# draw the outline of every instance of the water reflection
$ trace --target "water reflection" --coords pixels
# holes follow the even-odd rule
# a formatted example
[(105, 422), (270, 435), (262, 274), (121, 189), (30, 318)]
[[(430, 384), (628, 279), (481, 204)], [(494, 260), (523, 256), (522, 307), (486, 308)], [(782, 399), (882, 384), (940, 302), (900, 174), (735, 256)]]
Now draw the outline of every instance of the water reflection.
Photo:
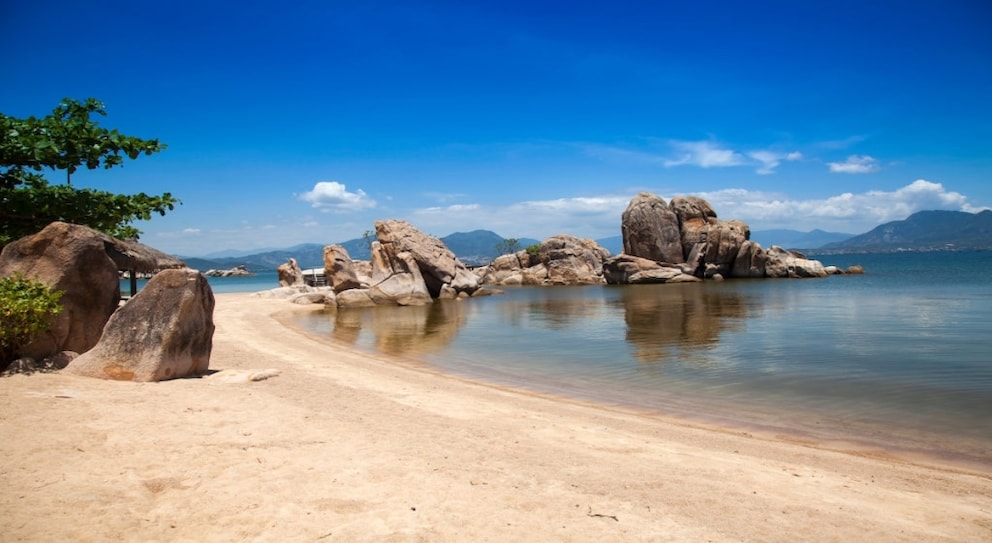
[(485, 351), (506, 346), (515, 352), (528, 352), (539, 357), (550, 351), (579, 351), (574, 358), (617, 362), (619, 339), (625, 340), (631, 358), (641, 364), (656, 364), (676, 360), (682, 365), (697, 366), (707, 364), (707, 357), (685, 356), (689, 350), (704, 350), (718, 343), (725, 332), (741, 330), (745, 317), (759, 310), (734, 289), (717, 289), (696, 285), (635, 285), (620, 287), (547, 288), (510, 289), (506, 295), (462, 302), (445, 300), (422, 306), (358, 308), (328, 313), (329, 334), (335, 340), (395, 355), (423, 355), (447, 350), (457, 342), (461, 351)]
[(466, 313), (463, 309), (464, 304), (454, 301), (438, 301), (432, 304), (421, 306), (361, 308), (342, 310), (326, 314), (333, 324), (329, 334), (335, 340), (354, 345), (361, 343), (364, 337), (371, 335), (371, 347), (383, 353), (398, 355), (428, 352), (451, 343), (466, 319)]
[[(705, 349), (718, 343), (721, 334), (730, 330), (740, 330), (750, 310), (742, 295), (734, 291), (713, 289), (691, 285), (636, 285), (620, 288), (620, 301), (623, 307), (626, 326), (626, 340), (633, 347), (632, 356), (640, 362), (660, 362), (689, 349)], [(694, 356), (692, 360), (704, 360)]]

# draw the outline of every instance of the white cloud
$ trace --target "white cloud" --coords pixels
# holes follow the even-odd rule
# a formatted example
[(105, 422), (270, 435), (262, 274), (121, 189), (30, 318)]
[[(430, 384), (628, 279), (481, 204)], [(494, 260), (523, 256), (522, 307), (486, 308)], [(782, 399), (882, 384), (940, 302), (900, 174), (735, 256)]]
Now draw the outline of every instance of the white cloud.
[(878, 161), (874, 158), (867, 155), (852, 155), (847, 158), (845, 162), (832, 162), (828, 163), (830, 171), (834, 173), (838, 173), (859, 174), (877, 172), (880, 168)]
[(873, 190), (858, 194), (848, 192), (820, 199), (794, 200), (785, 195), (740, 189), (731, 189), (697, 194), (710, 202), (721, 218), (733, 218), (745, 221), (754, 229), (785, 228), (804, 231), (818, 228), (856, 234), (865, 232), (882, 223), (903, 219), (918, 211), (936, 209), (975, 212), (982, 209), (970, 204), (965, 196), (959, 193), (946, 190), (942, 184), (921, 179), (893, 191)]
[(360, 189), (354, 192), (348, 192), (345, 185), (334, 181), (322, 181), (316, 183), (311, 191), (306, 192), (299, 196), (300, 199), (311, 203), (313, 207), (324, 211), (349, 212), (372, 208), (376, 207), (376, 202)]
[(187, 228), (183, 230), (182, 229), (182, 234), (187, 235), (197, 235), (201, 233), (201, 230), (198, 228), (194, 228), (190, 227), (192, 228)]
[(782, 160), (791, 161), (801, 160), (804, 156), (799, 152), (782, 153), (763, 150), (748, 152), (748, 156), (760, 163), (759, 168), (755, 171), (759, 174), (764, 175), (775, 173), (775, 169), (780, 165)]
[(729, 149), (723, 148), (713, 142), (703, 141), (694, 142), (678, 141), (672, 141), (671, 145), (679, 155), (675, 158), (664, 160), (664, 166), (669, 167), (688, 165), (692, 165), (705, 168), (739, 166), (746, 163), (745, 157), (739, 153)]

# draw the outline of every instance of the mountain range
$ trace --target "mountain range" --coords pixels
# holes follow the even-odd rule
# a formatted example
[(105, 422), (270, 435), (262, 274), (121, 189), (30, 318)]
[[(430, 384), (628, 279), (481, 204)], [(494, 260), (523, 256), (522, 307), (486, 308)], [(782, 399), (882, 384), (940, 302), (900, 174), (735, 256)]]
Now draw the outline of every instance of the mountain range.
[[(861, 235), (855, 235), (817, 230), (806, 232), (780, 229), (752, 232), (751, 239), (766, 247), (773, 245), (802, 250), (811, 254), (838, 254), (842, 253), (992, 249), (992, 211), (986, 210), (976, 214), (954, 211), (920, 211), (904, 220), (889, 222)], [(276, 249), (250, 254), (240, 251), (227, 251), (225, 256), (209, 257), (180, 257), (192, 268), (202, 270), (231, 268), (243, 264), (253, 271), (270, 271), (294, 257), (303, 269), (323, 267), (323, 247), (328, 244), (308, 243), (282, 249)], [(489, 230), (477, 230), (470, 232), (458, 232), (439, 239), (467, 265), (484, 265), (500, 254), (499, 246), (510, 241)], [(366, 260), (370, 258), (369, 239), (357, 238), (340, 243), (354, 260)], [(622, 236), (615, 236), (594, 240), (613, 254), (622, 253)], [(519, 238), (515, 245), (518, 250), (540, 242), (530, 238)]]

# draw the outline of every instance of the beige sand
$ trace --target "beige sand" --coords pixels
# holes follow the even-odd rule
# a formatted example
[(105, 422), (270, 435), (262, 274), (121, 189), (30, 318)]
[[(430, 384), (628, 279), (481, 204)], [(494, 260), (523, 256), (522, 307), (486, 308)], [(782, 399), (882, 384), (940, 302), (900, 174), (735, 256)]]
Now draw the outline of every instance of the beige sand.
[(992, 541), (992, 470), (958, 469), (839, 452), (737, 432), (703, 428), (675, 421), (508, 391), (407, 367), (304, 336), (276, 322), (274, 313), (312, 309), (246, 295), (219, 295), (212, 369), (280, 370), (280, 375), (257, 382), (213, 377), (148, 384), (113, 382), (65, 375), (41, 374), (0, 378), (0, 541), (932, 541)]

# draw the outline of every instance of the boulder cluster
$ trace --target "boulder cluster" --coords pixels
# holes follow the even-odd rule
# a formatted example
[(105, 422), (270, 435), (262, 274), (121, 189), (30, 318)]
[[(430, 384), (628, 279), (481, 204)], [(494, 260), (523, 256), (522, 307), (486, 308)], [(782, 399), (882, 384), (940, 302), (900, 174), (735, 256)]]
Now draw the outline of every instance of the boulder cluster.
[(212, 347), (214, 296), (206, 278), (198, 272), (188, 269), (167, 269), (154, 274), (143, 289), (121, 306), (120, 278), (121, 256), (117, 248), (119, 241), (84, 226), (55, 221), (39, 232), (7, 244), (0, 253), (0, 277), (22, 275), (61, 292), (62, 311), (56, 316), (48, 330), (37, 335), (19, 349), (19, 357), (6, 369), (25, 372), (60, 369), (72, 373), (114, 380), (155, 381), (202, 374), (207, 371)]
[(668, 203), (652, 193), (640, 193), (632, 199), (620, 218), (624, 253), (614, 256), (593, 241), (565, 235), (554, 236), (541, 243), (537, 251), (523, 251), (498, 257), (491, 264), (475, 271), (484, 283), (502, 285), (619, 284), (690, 282), (731, 277), (823, 277), (832, 271), (815, 260), (810, 260), (800, 253), (775, 246), (767, 250), (751, 240), (748, 224), (735, 220), (720, 220), (710, 204), (702, 198), (687, 196), (676, 197)]
[(321, 292), (304, 292), (308, 297), (295, 296), (294, 301), (301, 303), (316, 302), (321, 293), (324, 305), (337, 308), (388, 305), (416, 306), (430, 303), (435, 299), (457, 299), (490, 294), (482, 285), (481, 281), (437, 238), (424, 234), (405, 221), (386, 220), (375, 222), (376, 241), (371, 242), (371, 258), (368, 268), (351, 259), (346, 249), (339, 245), (330, 245), (324, 248), (325, 275), (329, 288)]

